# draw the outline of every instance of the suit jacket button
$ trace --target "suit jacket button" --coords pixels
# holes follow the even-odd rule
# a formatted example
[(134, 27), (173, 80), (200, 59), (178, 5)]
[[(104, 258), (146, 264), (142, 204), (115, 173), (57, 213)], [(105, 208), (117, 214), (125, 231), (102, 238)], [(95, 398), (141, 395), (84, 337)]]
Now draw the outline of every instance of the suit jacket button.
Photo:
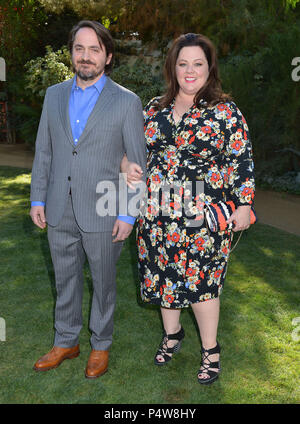
[(68, 177), (68, 181), (71, 181), (71, 177), (69, 175)]

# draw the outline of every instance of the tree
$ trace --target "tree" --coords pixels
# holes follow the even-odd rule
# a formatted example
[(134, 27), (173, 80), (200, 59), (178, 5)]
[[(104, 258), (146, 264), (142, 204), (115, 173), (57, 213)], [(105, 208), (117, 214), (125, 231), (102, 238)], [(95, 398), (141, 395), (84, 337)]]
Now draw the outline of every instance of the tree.
[(79, 16), (83, 19), (99, 20), (103, 22), (105, 25), (109, 26), (110, 22), (111, 21), (115, 20), (119, 13), (122, 13), (122, 3), (125, 3), (120, 0), (88, 0), (84, 1), (80, 0), (39, 0), (42, 6), (48, 11), (58, 14), (64, 13), (67, 10), (72, 10)]
[(31, 58), (34, 53), (39, 51), (43, 47), (40, 42), (40, 35), (43, 31), (43, 27), (46, 20), (46, 16), (37, 0), (13, 0), (7, 1), (1, 0), (0, 7), (0, 37), (1, 41), (0, 48), (0, 56), (4, 57), (6, 61), (8, 78), (16, 73), (20, 73), (21, 69), (25, 62)]
[(100, 20), (116, 35), (125, 37), (134, 35), (143, 41), (153, 42), (154, 46), (165, 47), (169, 41), (180, 34), (190, 32), (203, 33), (212, 39), (219, 46), (219, 54), (226, 56), (229, 52), (238, 51), (242, 49), (254, 50), (264, 45), (264, 41), (269, 33), (277, 30), (281, 31), (285, 24), (299, 9), (299, 0), (262, 0), (255, 2), (251, 0), (190, 0), (184, 1), (176, 0), (87, 0), (39, 0), (46, 10), (52, 13), (61, 14), (68, 10), (72, 10), (82, 19)]

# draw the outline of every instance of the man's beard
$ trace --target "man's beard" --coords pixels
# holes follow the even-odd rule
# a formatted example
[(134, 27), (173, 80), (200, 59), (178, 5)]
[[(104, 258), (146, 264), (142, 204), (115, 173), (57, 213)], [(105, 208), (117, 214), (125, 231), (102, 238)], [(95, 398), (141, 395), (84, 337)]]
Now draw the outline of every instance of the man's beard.
[(88, 81), (96, 79), (97, 77), (103, 73), (103, 69), (101, 70), (102, 69), (89, 70), (83, 71), (79, 69), (80, 65), (83, 64), (91, 64), (95, 65), (94, 63), (87, 61), (82, 61), (77, 64), (77, 67), (74, 63), (73, 66), (73, 67), (76, 73), (80, 79), (84, 81)]

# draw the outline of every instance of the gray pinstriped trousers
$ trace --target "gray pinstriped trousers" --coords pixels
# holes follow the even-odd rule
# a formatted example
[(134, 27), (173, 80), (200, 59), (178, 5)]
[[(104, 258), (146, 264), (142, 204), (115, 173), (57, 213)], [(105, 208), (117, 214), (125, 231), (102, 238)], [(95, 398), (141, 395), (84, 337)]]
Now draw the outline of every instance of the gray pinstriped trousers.
[(116, 264), (121, 252), (123, 243), (119, 242), (113, 244), (111, 231), (90, 233), (84, 232), (80, 229), (76, 221), (72, 205), (72, 198), (70, 194), (64, 214), (58, 226), (54, 227), (48, 226), (48, 238), (55, 274), (57, 297), (55, 308), (55, 334), (54, 345), (67, 348), (79, 344), (79, 335), (82, 325), (83, 266), (87, 257), (93, 281), (93, 292), (91, 312), (89, 325), (92, 335), (90, 340), (92, 348), (98, 350), (108, 350), (112, 343), (113, 325), (113, 319), (116, 297)]

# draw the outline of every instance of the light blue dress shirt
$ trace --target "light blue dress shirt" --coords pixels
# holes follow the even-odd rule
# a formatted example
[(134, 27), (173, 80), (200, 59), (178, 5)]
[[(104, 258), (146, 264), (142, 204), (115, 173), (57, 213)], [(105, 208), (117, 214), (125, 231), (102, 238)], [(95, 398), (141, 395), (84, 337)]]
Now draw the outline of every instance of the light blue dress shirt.
[[(74, 144), (77, 144), (84, 129), (90, 115), (105, 85), (107, 78), (104, 73), (103, 76), (93, 85), (83, 89), (77, 86), (76, 81), (76, 77), (74, 78), (69, 101), (69, 115)], [(135, 223), (135, 218), (128, 216), (118, 216), (119, 219), (132, 225)], [(45, 202), (36, 201), (32, 201), (30, 206), (44, 206)]]

